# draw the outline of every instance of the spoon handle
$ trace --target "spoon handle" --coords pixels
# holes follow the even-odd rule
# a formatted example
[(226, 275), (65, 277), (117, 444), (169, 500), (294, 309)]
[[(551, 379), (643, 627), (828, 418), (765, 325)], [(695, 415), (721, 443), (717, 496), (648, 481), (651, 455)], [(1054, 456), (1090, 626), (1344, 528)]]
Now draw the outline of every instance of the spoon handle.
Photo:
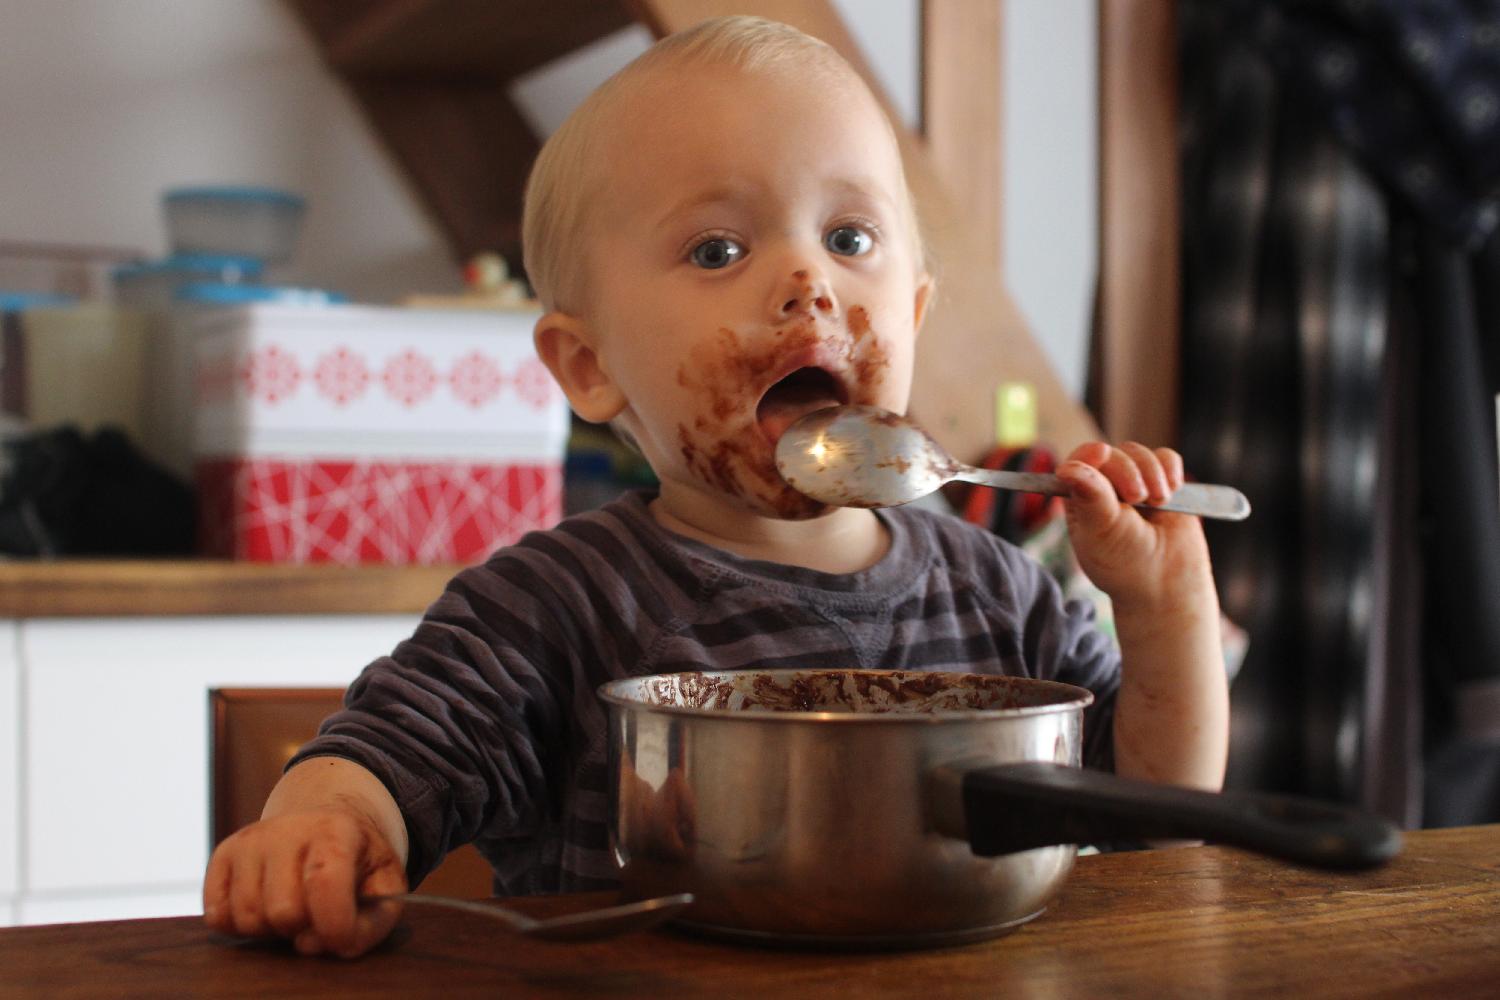
[(413, 893), (366, 895), (359, 898), (361, 905), (387, 901), (425, 905), (461, 911), (500, 921), (516, 931), (527, 932), (537, 926), (539, 921), (501, 906), (457, 898)]
[[(1187, 483), (1182, 486), (1163, 504), (1142, 503), (1134, 505), (1144, 510), (1163, 510), (1223, 520), (1237, 521), (1246, 518), (1250, 512), (1250, 504), (1244, 495), (1232, 487), (1211, 484)], [(954, 478), (984, 486), (1058, 496), (1069, 496), (1068, 486), (1055, 475), (964, 467)]]

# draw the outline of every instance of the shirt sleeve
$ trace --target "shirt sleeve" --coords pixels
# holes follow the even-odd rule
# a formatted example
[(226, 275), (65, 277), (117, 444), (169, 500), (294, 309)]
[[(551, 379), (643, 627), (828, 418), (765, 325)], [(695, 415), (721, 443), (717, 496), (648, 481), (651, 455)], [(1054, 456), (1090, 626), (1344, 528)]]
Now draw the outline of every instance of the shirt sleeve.
[(1061, 648), (1062, 652), (1054, 679), (1088, 689), (1095, 699), (1084, 711), (1083, 728), (1084, 732), (1083, 763), (1085, 767), (1112, 772), (1115, 766), (1113, 732), (1116, 699), (1120, 682), (1120, 657), (1117, 646), (1096, 624), (1094, 606), (1087, 601), (1065, 601), (1063, 605)]
[(343, 709), (323, 722), (316, 738), (301, 749), (287, 767), (316, 756), (339, 756), (360, 764), (384, 782), (405, 819), (409, 842), (407, 881), (415, 886), (452, 848), (497, 830), (508, 836), (521, 836), (539, 827), (554, 808), (555, 770), (566, 737), (567, 670), (547, 670), (548, 663), (568, 654), (548, 639), (540, 587), (505, 580), (488, 565), (461, 573), (427, 612), (411, 638), (365, 668), (346, 693)]
[(1075, 685), (1091, 692), (1095, 698), (1083, 713), (1083, 766), (1106, 771), (1114, 771), (1113, 726), (1116, 698), (1120, 682), (1121, 657), (1114, 639), (1099, 626), (1093, 604), (1083, 600), (1066, 600), (1056, 580), (1031, 557), (1005, 542), (995, 539), (1014, 601), (1023, 657), (1034, 677)]

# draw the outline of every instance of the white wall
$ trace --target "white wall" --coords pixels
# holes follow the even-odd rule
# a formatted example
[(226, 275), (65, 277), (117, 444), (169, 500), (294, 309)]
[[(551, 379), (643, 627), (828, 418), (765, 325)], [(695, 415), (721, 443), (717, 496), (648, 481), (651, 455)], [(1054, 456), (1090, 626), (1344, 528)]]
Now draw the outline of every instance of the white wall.
[(0, 239), (125, 246), (159, 255), (167, 249), (159, 196), (169, 186), (206, 183), (261, 184), (293, 189), (308, 197), (309, 211), (299, 253), (286, 277), (382, 301), (413, 289), (456, 289), (457, 278), (437, 230), (384, 157), (350, 97), (322, 66), (307, 34), (279, 0), (0, 0)]
[(1033, 333), (1048, 355), (1067, 390), (1081, 400), (1085, 383), (1089, 335), (1097, 270), (1097, 0), (1005, 0), (1002, 48), (1004, 105), (1001, 140), (1003, 155), (1002, 255), (1006, 281)]
[[(173, 184), (214, 182), (272, 184), (299, 190), (310, 198), (309, 216), (292, 274), (298, 279), (384, 302), (411, 290), (456, 288), (457, 277), (433, 223), (386, 160), (352, 100), (323, 68), (304, 31), (279, 0), (0, 0), (0, 239), (131, 245), (156, 255), (166, 249), (158, 195)], [(1009, 287), (1067, 387), (1081, 395), (1096, 255), (1094, 0), (1006, 0), (1004, 31), (1004, 253)], [(907, 124), (919, 121), (920, 0), (834, 0)], [(516, 93), (533, 122), (549, 133), (584, 92), (650, 42), (645, 31), (633, 28), (519, 82)]]
[[(904, 123), (915, 128), (920, 121), (920, 0), (833, 0), (853, 35), (866, 53)], [(653, 38), (643, 27), (631, 26), (519, 79), (511, 91), (526, 118), (540, 135), (550, 135), (591, 89), (649, 47)]]

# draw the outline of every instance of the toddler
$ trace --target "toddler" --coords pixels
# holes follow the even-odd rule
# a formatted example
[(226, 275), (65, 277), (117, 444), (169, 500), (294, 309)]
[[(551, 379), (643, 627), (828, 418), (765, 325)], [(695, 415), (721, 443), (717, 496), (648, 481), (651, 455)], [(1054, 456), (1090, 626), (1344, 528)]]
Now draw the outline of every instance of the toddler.
[(906, 411), (919, 329), (933, 291), (895, 137), (878, 101), (831, 48), (779, 23), (727, 17), (665, 39), (597, 90), (542, 149), (528, 188), (524, 232), (527, 269), (547, 314), (535, 325), (535, 347), (583, 420), (610, 424), (648, 459), (661, 484), (527, 537), (453, 579), (409, 640), (362, 672), (339, 712), (292, 761), (257, 822), (225, 840), (213, 854), (203, 885), (206, 922), (223, 932), (289, 937), (300, 952), (357, 955), (379, 943), (396, 923), (397, 904), (358, 905), (358, 896), (404, 891), (455, 846), (473, 840), (494, 867), (498, 894), (599, 889), (615, 884), (608, 834), (606, 717), (595, 688), (618, 677), (696, 669), (844, 667), (1001, 673), (1072, 682), (1095, 693), (1085, 719), (1085, 764), (1153, 780), (1217, 789), (1227, 753), (1227, 706), (1216, 597), (1201, 525), (1191, 516), (1140, 512), (1127, 503), (1164, 500), (1184, 479), (1179, 457), (1168, 449), (1086, 443), (1062, 463), (1069, 533), (1085, 573), (1112, 597), (1121, 653), (1094, 627), (1089, 609), (1065, 602), (1047, 574), (1005, 542), (958, 519), (918, 510), (827, 508), (792, 491), (775, 472), (776, 437), (803, 413), (848, 402)]

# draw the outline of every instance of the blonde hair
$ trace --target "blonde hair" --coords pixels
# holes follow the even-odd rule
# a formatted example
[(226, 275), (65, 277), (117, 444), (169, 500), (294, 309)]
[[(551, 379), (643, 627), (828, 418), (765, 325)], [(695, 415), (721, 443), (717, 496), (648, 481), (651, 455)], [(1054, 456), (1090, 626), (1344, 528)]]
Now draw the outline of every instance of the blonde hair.
[[(533, 289), (546, 310), (576, 311), (584, 291), (583, 255), (569, 252), (582, 243), (590, 198), (595, 192), (594, 166), (599, 162), (600, 127), (628, 87), (657, 69), (673, 63), (726, 64), (753, 71), (791, 69), (804, 76), (812, 72), (859, 81), (853, 69), (831, 46), (786, 24), (751, 16), (731, 16), (706, 20), (685, 31), (666, 36), (595, 89), (544, 144), (534, 164), (525, 191), (522, 230), (524, 266)], [(919, 263), (924, 257), (914, 203), (902, 173), (902, 193)], [(895, 143), (895, 133), (886, 115), (880, 115)]]

